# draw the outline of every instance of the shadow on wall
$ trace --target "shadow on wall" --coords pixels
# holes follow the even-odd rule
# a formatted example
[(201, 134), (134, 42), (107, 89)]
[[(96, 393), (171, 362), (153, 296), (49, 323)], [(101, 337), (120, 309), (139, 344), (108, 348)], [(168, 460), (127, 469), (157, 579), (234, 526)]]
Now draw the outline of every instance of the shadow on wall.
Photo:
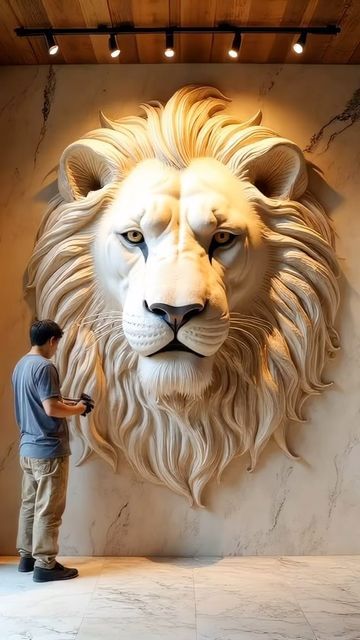
[[(39, 202), (45, 202), (47, 207), (49, 202), (58, 194), (58, 185), (57, 178), (55, 175), (55, 178), (41, 190), (39, 190), (35, 196), (35, 200)], [(47, 177), (56, 172), (57, 174), (58, 167), (54, 167), (44, 178), (44, 182)]]
[(323, 177), (321, 169), (307, 159), (309, 182), (309, 189), (316, 197), (322, 205), (329, 216), (341, 205), (344, 200), (344, 198), (327, 183)]

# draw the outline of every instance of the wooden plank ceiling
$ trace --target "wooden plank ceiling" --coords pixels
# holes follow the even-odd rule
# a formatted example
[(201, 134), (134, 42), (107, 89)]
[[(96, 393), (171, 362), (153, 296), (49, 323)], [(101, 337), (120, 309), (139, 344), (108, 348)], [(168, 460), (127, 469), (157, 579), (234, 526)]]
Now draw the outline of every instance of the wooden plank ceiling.
[(95, 27), (100, 24), (115, 25), (124, 22), (131, 22), (136, 26), (212, 26), (224, 21), (237, 25), (299, 26), (336, 24), (342, 28), (338, 36), (309, 36), (304, 53), (299, 57), (290, 49), (295, 37), (285, 34), (244, 34), (238, 62), (247, 63), (302, 63), (325, 64), (360, 64), (360, 0), (0, 0), (0, 64), (64, 64), (95, 63), (118, 64), (127, 63), (222, 62), (235, 63), (228, 58), (227, 51), (231, 44), (231, 36), (226, 34), (182, 34), (175, 37), (176, 57), (170, 61), (163, 57), (164, 35), (119, 35), (119, 43), (122, 53), (118, 59), (110, 58), (107, 36), (63, 36), (57, 38), (61, 52), (55, 57), (50, 57), (43, 38), (18, 38), (14, 32), (14, 27)]

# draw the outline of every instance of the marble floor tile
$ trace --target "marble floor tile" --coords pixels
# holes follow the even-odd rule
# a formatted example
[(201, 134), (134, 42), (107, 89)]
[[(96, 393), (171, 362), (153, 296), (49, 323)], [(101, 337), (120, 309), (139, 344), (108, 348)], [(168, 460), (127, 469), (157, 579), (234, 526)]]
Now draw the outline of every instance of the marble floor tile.
[(75, 558), (63, 558), (62, 561), (68, 566), (76, 566), (79, 570), (80, 577), (69, 581), (46, 583), (34, 583), (32, 579), (32, 573), (19, 573), (17, 569), (18, 559), (6, 563), (3, 558), (0, 567), (0, 616), (32, 618), (38, 617), (47, 618), (50, 614), (54, 616), (75, 617), (82, 617), (90, 600), (98, 579), (104, 560), (96, 558), (91, 559)]
[(184, 568), (181, 564), (169, 561), (158, 561), (154, 559), (134, 559), (106, 561), (103, 568), (95, 591), (85, 613), (86, 617), (119, 617), (130, 621), (145, 620), (155, 618), (163, 620), (170, 619), (176, 624), (195, 625), (195, 607), (193, 577), (193, 569), (190, 565)]
[(314, 633), (316, 640), (360, 640), (360, 615), (345, 611), (332, 613), (305, 613), (306, 617)]
[(317, 640), (310, 626), (302, 616), (300, 615), (293, 619), (292, 618), (277, 620), (238, 616), (210, 616), (201, 614), (197, 616), (197, 640)]
[(280, 575), (280, 567), (278, 561), (255, 559), (252, 565), (250, 558), (242, 558), (232, 562), (219, 562), (217, 566), (195, 569), (194, 576), (198, 640), (254, 640), (262, 638), (269, 640), (315, 640), (315, 637), (294, 596)]
[(309, 640), (360, 640), (360, 557), (247, 558), (65, 558), (64, 564), (79, 567), (80, 577), (71, 581), (40, 584), (33, 583), (31, 575), (17, 572), (17, 558), (0, 558), (0, 640)]
[(261, 587), (262, 592), (268, 590), (273, 591), (276, 584), (280, 586), (284, 584), (284, 578), (281, 576), (279, 562), (267, 563), (255, 562), (253, 566), (245, 558), (230, 562), (221, 559), (215, 564), (198, 567), (194, 567), (194, 578), (196, 585), (204, 585), (208, 587), (212, 585), (216, 587), (220, 585), (225, 588), (236, 588), (242, 586), (244, 591), (245, 584), (251, 590)]
[(286, 587), (274, 586), (273, 590), (268, 589), (264, 590), (260, 585), (249, 587), (249, 585), (239, 583), (236, 590), (234, 586), (225, 588), (221, 586), (199, 587), (195, 582), (195, 594), (196, 610), (198, 615), (220, 616), (231, 617), (235, 616), (249, 618), (280, 619), (295, 618), (301, 614), (301, 610), (296, 600)]
[(0, 640), (75, 640), (83, 618), (61, 617), (52, 617), (45, 618), (39, 617), (35, 618), (19, 617), (13, 617), (9, 618), (0, 616)]
[(325, 557), (323, 558), (287, 558), (281, 560), (281, 572), (289, 587), (315, 634), (317, 640), (360, 640), (360, 557)]
[(360, 615), (360, 600), (351, 591), (351, 590), (340, 585), (331, 585), (327, 584), (321, 585), (305, 585), (300, 583), (298, 586), (292, 586), (291, 591), (303, 610), (306, 614), (311, 613), (327, 614)]
[(150, 619), (134, 620), (123, 619), (118, 617), (112, 618), (107, 618), (85, 617), (82, 623), (78, 634), (75, 640), (97, 640), (101, 639), (108, 640), (198, 640), (195, 624), (191, 625), (182, 624), (168, 619), (155, 617)]
[(130, 557), (126, 558), (105, 558), (100, 577), (100, 582), (110, 581), (113, 576), (117, 581), (124, 574), (127, 580), (142, 581), (147, 577), (151, 580), (166, 578), (170, 580), (175, 579), (179, 576), (191, 576), (194, 566), (198, 564), (196, 559), (187, 559), (181, 560), (177, 559), (157, 558), (143, 558)]

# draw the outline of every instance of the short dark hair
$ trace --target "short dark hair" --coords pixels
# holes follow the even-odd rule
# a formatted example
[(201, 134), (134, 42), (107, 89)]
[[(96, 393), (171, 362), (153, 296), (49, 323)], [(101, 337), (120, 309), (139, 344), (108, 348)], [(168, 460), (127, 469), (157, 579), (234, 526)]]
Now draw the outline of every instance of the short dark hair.
[(49, 340), (53, 337), (57, 339), (61, 339), (63, 332), (59, 325), (55, 322), (46, 318), (45, 320), (39, 320), (32, 323), (30, 329), (30, 336), (31, 346), (42, 346)]

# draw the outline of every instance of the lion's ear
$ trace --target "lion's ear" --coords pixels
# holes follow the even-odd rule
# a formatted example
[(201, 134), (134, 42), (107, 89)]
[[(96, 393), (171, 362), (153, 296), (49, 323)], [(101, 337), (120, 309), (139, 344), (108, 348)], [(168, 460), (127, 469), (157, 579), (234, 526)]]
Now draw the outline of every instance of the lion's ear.
[(119, 179), (120, 170), (119, 153), (115, 148), (108, 143), (91, 139), (82, 139), (68, 146), (63, 153), (59, 165), (58, 182), (59, 192), (64, 199), (69, 202), (86, 197), (90, 191), (95, 191), (101, 189), (106, 185)]
[(241, 160), (241, 174), (253, 184), (267, 197), (282, 199), (297, 199), (303, 194), (307, 187), (308, 177), (305, 159), (301, 151), (296, 145), (285, 139), (271, 137), (253, 144), (246, 150), (245, 155)]

